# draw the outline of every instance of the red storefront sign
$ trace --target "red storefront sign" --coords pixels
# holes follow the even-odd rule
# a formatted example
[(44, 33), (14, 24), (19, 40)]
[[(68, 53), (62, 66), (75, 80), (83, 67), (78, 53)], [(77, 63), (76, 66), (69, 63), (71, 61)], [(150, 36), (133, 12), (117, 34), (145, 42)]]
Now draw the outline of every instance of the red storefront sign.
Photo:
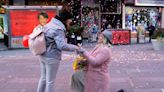
[[(11, 33), (12, 37), (21, 36), (28, 35), (32, 32), (34, 27), (39, 24), (37, 18), (37, 14), (41, 11), (37, 10), (10, 10), (10, 23)], [(49, 20), (56, 15), (56, 14), (54, 10), (44, 10), (48, 13), (49, 17)]]
[(115, 44), (130, 44), (131, 39), (130, 41), (131, 38), (130, 37), (130, 31), (128, 30), (121, 30), (123, 31), (120, 30), (116, 31), (118, 30), (114, 30), (113, 32), (112, 30), (113, 38), (112, 43)]

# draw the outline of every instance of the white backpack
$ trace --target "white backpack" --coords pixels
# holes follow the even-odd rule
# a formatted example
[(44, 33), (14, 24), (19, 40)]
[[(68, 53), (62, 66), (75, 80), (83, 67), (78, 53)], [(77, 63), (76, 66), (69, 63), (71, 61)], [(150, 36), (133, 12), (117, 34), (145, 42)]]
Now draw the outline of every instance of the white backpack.
[(33, 32), (29, 35), (29, 41), (28, 39), (29, 47), (30, 51), (35, 55), (39, 55), (43, 54), (46, 50), (46, 46), (45, 35), (43, 31), (44, 31), (42, 26), (40, 25), (38, 25), (38, 26), (34, 28)]

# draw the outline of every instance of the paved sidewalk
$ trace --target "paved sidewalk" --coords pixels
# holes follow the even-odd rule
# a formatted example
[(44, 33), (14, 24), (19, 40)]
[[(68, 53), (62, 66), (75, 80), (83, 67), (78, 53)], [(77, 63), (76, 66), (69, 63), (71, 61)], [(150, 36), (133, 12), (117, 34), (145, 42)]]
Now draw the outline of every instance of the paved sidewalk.
[[(109, 68), (110, 72), (109, 73), (111, 78), (110, 79), (111, 86), (110, 87), (111, 92), (117, 92), (117, 90), (122, 89), (123, 89), (127, 92), (164, 92), (164, 51), (154, 51), (152, 45), (150, 44), (134, 44), (130, 45), (115, 46), (112, 48), (113, 52), (112, 61)], [(1, 51), (0, 54), (0, 92), (36, 92), (37, 85), (39, 77), (40, 71), (39, 63), (37, 57), (32, 56), (28, 50), (27, 49), (25, 50), (19, 50)], [(56, 81), (56, 92), (72, 92), (70, 89), (70, 83), (71, 75), (73, 74), (72, 63), (71, 61), (61, 61), (60, 67), (58, 73)], [(71, 55), (73, 53), (68, 52), (64, 52), (63, 59), (65, 59), (65, 56)], [(90, 46), (85, 48), (87, 48), (87, 51), (93, 49), (88, 47), (93, 47), (94, 46)]]

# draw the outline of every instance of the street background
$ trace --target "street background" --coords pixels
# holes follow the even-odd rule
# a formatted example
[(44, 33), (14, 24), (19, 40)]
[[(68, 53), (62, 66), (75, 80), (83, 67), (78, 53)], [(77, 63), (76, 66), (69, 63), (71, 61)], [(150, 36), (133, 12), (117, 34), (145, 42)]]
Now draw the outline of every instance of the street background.
[[(164, 59), (164, 51), (154, 51), (152, 45), (148, 43), (144, 44), (139, 44), (123, 45), (121, 46), (117, 45), (113, 46), (112, 51), (112, 60), (110, 64), (109, 72), (110, 76), (110, 88), (111, 92), (116, 92), (120, 89), (124, 89), (125, 91), (126, 92), (164, 92)], [(1, 51), (0, 54), (0, 92), (36, 92), (38, 80), (39, 80), (40, 72), (40, 68), (38, 58), (34, 56), (30, 53), (28, 49), (20, 49), (18, 50), (14, 49), (16, 50), (11, 50)], [(71, 75), (72, 75), (74, 71), (72, 68), (72, 61), (61, 61), (59, 70), (57, 76), (55, 86), (56, 92), (72, 92), (70, 88)], [(83, 46), (89, 51), (93, 48), (95, 44), (87, 44)], [(72, 54), (72, 52), (64, 52), (63, 55), (63, 60), (65, 60), (68, 56)]]

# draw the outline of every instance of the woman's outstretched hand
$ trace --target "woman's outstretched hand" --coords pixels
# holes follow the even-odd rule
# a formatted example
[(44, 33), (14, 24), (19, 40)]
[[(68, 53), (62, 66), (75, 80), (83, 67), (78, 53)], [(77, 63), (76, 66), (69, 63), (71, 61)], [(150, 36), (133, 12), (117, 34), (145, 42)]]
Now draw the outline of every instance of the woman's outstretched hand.
[(82, 46), (82, 44), (78, 44), (79, 49), (77, 50), (77, 54), (78, 54), (82, 55), (85, 51), (85, 50)]

